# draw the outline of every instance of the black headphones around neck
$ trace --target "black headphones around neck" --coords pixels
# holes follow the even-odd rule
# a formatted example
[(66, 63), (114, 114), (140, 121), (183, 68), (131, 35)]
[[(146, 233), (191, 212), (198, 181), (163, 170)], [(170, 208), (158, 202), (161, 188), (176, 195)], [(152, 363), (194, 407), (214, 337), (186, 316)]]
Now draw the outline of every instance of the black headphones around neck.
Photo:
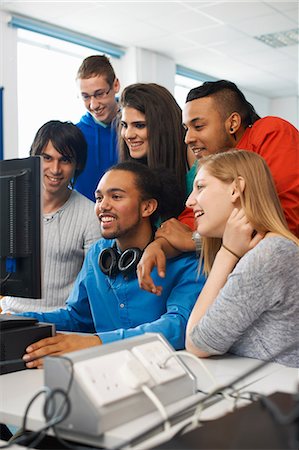
[(131, 272), (135, 271), (143, 253), (143, 251), (136, 247), (129, 248), (120, 254), (117, 249), (116, 242), (112, 247), (106, 248), (101, 251), (99, 255), (98, 262), (100, 268), (102, 272), (110, 277), (115, 277), (118, 273), (122, 273), (123, 276), (128, 276)]

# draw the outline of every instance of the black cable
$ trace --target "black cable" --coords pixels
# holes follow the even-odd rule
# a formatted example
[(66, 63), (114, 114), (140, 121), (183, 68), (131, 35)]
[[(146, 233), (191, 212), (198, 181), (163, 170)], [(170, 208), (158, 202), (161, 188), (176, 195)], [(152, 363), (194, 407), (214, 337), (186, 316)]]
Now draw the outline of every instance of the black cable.
[(34, 395), (28, 404), (25, 411), (23, 419), (22, 426), (18, 433), (21, 435), (15, 438), (13, 436), (6, 445), (0, 447), (0, 449), (4, 448), (8, 448), (10, 446), (14, 444), (21, 444), (26, 443), (27, 440), (30, 440), (31, 435), (34, 439), (36, 432), (34, 432), (28, 433), (25, 437), (24, 434), (26, 431), (26, 422), (28, 413), (30, 408), (35, 400), (43, 393), (45, 393), (45, 388), (44, 388), (37, 392), (39, 393)]
[(294, 400), (295, 404), (289, 414), (284, 414), (275, 402), (271, 399), (263, 394), (259, 394), (255, 392), (248, 392), (248, 393), (254, 401), (259, 401), (262, 406), (267, 412), (269, 414), (275, 425), (279, 425), (279, 427), (275, 427), (275, 429), (280, 435), (281, 442), (285, 442), (285, 438), (281, 427), (285, 427), (290, 425), (294, 425), (294, 435), (290, 439), (290, 449), (298, 450), (299, 446), (299, 395), (297, 392), (294, 396)]
[[(26, 408), (23, 420), (22, 428), (20, 430), (23, 434), (15, 439), (12, 438), (7, 445), (0, 447), (1, 448), (7, 448), (14, 444), (24, 445), (28, 447), (31, 447), (38, 444), (42, 439), (47, 431), (52, 427), (63, 421), (69, 414), (70, 410), (70, 400), (65, 391), (59, 388), (52, 390), (47, 388), (40, 391), (32, 398)], [(43, 393), (48, 394), (46, 398), (46, 402), (51, 400), (53, 396), (58, 393), (63, 395), (65, 400), (63, 404), (64, 412), (60, 416), (56, 416), (46, 423), (43, 427), (36, 431), (30, 432), (25, 435), (27, 431), (26, 428), (27, 417), (30, 409), (35, 400)]]
[(261, 395), (259, 400), (260, 402), (263, 406), (270, 414), (273, 418), (276, 423), (280, 425), (289, 425), (295, 422), (295, 421), (299, 419), (299, 396), (298, 393), (295, 397), (295, 406), (291, 411), (289, 414), (283, 414), (279, 407), (270, 399), (267, 397), (263, 395)]
[[(69, 414), (71, 410), (71, 404), (69, 396), (70, 391), (73, 381), (74, 376), (73, 363), (67, 356), (57, 356), (57, 358), (64, 359), (70, 364), (71, 369), (70, 378), (66, 390), (60, 388), (52, 389), (45, 387), (39, 391), (32, 397), (27, 406), (24, 415), (21, 428), (19, 432), (21, 435), (15, 438), (12, 437), (8, 443), (0, 447), (0, 449), (5, 449), (15, 444), (24, 445), (30, 448), (32, 448), (39, 444), (45, 436), (48, 430), (52, 428), (56, 439), (64, 446), (73, 450), (84, 450), (88, 449), (93, 450), (89, 447), (69, 445), (67, 441), (63, 440), (59, 435), (56, 426), (64, 420)], [(46, 394), (46, 397), (43, 408), (43, 412), (46, 422), (44, 426), (38, 430), (29, 432), (27, 430), (27, 419), (31, 406), (41, 394)], [(57, 394), (64, 397), (57, 410), (55, 398)], [(5, 363), (13, 364), (13, 363), (23, 361), (22, 359), (16, 360), (5, 361)]]
[[(279, 357), (288, 351), (298, 346), (298, 341), (296, 341), (291, 344), (285, 347), (274, 355), (268, 360), (263, 361), (259, 363), (254, 367), (243, 374), (237, 377), (231, 382), (225, 385), (217, 387), (201, 400), (199, 402), (198, 400), (188, 407), (189, 410), (192, 406), (197, 407), (198, 405), (205, 404), (209, 400), (210, 400), (218, 394), (220, 394), (230, 389), (234, 389), (234, 385), (258, 371), (264, 367), (268, 364), (273, 360)], [(144, 433), (143, 431), (141, 434), (136, 436), (132, 439), (129, 439), (108, 450), (119, 450), (124, 447), (129, 445), (133, 442), (139, 439)], [(158, 424), (154, 425), (147, 430), (146, 433), (149, 433), (153, 431), (163, 425), (163, 421), (160, 421)], [(169, 420), (174, 419), (177, 413), (171, 414), (168, 416)]]
[[(295, 405), (292, 409), (289, 414), (284, 414), (275, 402), (268, 397), (261, 395), (257, 399), (269, 414), (273, 421), (274, 421), (275, 425), (286, 426), (294, 425), (294, 432), (290, 439), (290, 449), (298, 450), (299, 446), (299, 393), (297, 393), (293, 396), (294, 398)], [(278, 430), (281, 428), (277, 426)]]
[[(70, 365), (71, 369), (70, 378), (67, 387), (65, 391), (59, 388), (51, 390), (49, 396), (46, 400), (44, 405), (43, 412), (48, 425), (47, 430), (52, 428), (55, 436), (59, 443), (68, 448), (74, 450), (84, 450), (88, 447), (70, 444), (60, 436), (57, 429), (57, 425), (63, 421), (69, 414), (71, 410), (71, 404), (69, 396), (74, 377), (74, 368), (72, 360), (66, 356), (60, 356), (59, 354), (58, 358), (66, 360)], [(67, 410), (62, 414), (66, 403), (62, 403), (56, 412), (55, 397), (58, 393), (64, 396), (67, 404)], [(63, 416), (57, 418), (57, 413)]]
[[(71, 366), (71, 373), (69, 383), (66, 391), (59, 388), (50, 391), (49, 398), (46, 398), (44, 409), (44, 414), (47, 421), (51, 418), (47, 411), (49, 401), (54, 399), (55, 394), (59, 393), (63, 395), (65, 400), (60, 406), (63, 405), (58, 410), (59, 416), (55, 416), (41, 429), (26, 436), (26, 438), (30, 437), (34, 438), (44, 432), (52, 428), (59, 441), (65, 446), (74, 450), (79, 450), (86, 449), (86, 447), (78, 446), (71, 446), (58, 435), (55, 426), (62, 422), (67, 417), (71, 410), (71, 405), (69, 397), (69, 393), (72, 385), (74, 373), (73, 363), (72, 360), (64, 356), (56, 356), (56, 357), (67, 360)], [(234, 389), (234, 385), (261, 369), (274, 359), (282, 355), (282, 354), (298, 345), (298, 342), (293, 342), (292, 344), (286, 347), (275, 355), (269, 360), (263, 361), (242, 375), (236, 378), (231, 382), (225, 385), (216, 388), (208, 394), (202, 400), (194, 402), (194, 404), (189, 405), (185, 411), (202, 404), (206, 403), (207, 401), (229, 389)], [(109, 450), (118, 450), (140, 438), (144, 433), (143, 431), (141, 434), (136, 436), (132, 439), (130, 439)], [(27, 415), (32, 404), (35, 400), (42, 392), (40, 390), (32, 399), (27, 406), (23, 421), (23, 426), (26, 425)], [(1, 446), (0, 449), (8, 447), (13, 444), (21, 444), (25, 441), (21, 441), (22, 435), (21, 437), (11, 441), (8, 445)], [(151, 427), (146, 431), (148, 433), (163, 425), (163, 421), (160, 421), (159, 423)], [(173, 419), (185, 410), (169, 415), (169, 419)], [(66, 406), (65, 412), (61, 415), (62, 410)], [(294, 414), (295, 419), (298, 418), (297, 414)], [(55, 407), (52, 412), (55, 413)], [(23, 428), (25, 432), (27, 428)]]
[(10, 278), (12, 274), (11, 272), (7, 274), (4, 278), (0, 280), (0, 286), (3, 287), (4, 287), (4, 286), (9, 278)]
[[(68, 399), (71, 387), (73, 382), (74, 374), (74, 369), (72, 360), (65, 356), (58, 356), (62, 359), (64, 359), (70, 363), (71, 369), (71, 373), (67, 388), (65, 393)], [(74, 447), (74, 445), (69, 445), (67, 441), (66, 441), (60, 436), (56, 427), (57, 424), (56, 424), (52, 426), (54, 434), (57, 440), (63, 445), (68, 448), (72, 449), (76, 448), (79, 449), (83, 447)], [(47, 405), (45, 402), (44, 409), (44, 415), (47, 420), (52, 415), (48, 413), (48, 409), (47, 409), (50, 404), (48, 401)], [(71, 409), (71, 405), (70, 403), (70, 407)], [(53, 400), (54, 402), (54, 397)], [(55, 412), (55, 407), (54, 410)]]
[[(29, 402), (26, 408), (23, 419), (21, 430), (20, 430), (23, 434), (15, 439), (11, 439), (8, 444), (0, 447), (0, 448), (7, 448), (14, 444), (22, 444), (28, 447), (36, 445), (41, 441), (48, 430), (63, 421), (69, 414), (71, 410), (71, 403), (69, 398), (69, 394), (73, 379), (73, 361), (64, 356), (56, 356), (67, 361), (71, 364), (71, 374), (66, 391), (60, 388), (54, 389), (50, 389), (46, 387), (42, 389), (36, 394), (32, 398)], [(35, 400), (44, 392), (46, 395), (43, 411), (46, 422), (45, 426), (36, 431), (24, 435), (27, 431), (27, 418), (30, 409)], [(55, 395), (60, 394), (64, 399), (56, 412), (55, 403)]]

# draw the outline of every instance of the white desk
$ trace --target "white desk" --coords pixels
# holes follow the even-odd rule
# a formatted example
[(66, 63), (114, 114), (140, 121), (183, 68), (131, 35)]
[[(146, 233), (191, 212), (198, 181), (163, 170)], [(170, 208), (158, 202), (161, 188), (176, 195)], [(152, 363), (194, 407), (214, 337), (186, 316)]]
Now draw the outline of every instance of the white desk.
[[(33, 396), (43, 385), (44, 381), (43, 377), (44, 373), (43, 369), (35, 370), (30, 370), (26, 370), (0, 376), (0, 422), (17, 426), (21, 426), (24, 413), (27, 405)], [(296, 392), (298, 388), (298, 370), (273, 363), (269, 363), (261, 369), (242, 381), (237, 385), (240, 392), (249, 390), (262, 393), (268, 395), (276, 391), (292, 393)], [(208, 369), (218, 381), (219, 385), (223, 385), (229, 383), (237, 377), (246, 372), (260, 363), (260, 361), (247, 358), (241, 358), (230, 355), (206, 359), (202, 360)], [(36, 430), (40, 428), (44, 423), (42, 411), (43, 401), (43, 395), (33, 403), (28, 416), (27, 425), (29, 429)], [(189, 366), (197, 378), (198, 389), (208, 392), (213, 387), (211, 381), (195, 360), (184, 358), (184, 362)], [(232, 410), (232, 404), (227, 400), (224, 400), (206, 409), (202, 414), (201, 418), (205, 420), (210, 420), (221, 416)], [(240, 406), (245, 403), (240, 402)]]
[[(27, 370), (6, 374), (0, 376), (0, 422), (7, 423), (17, 426), (21, 425), (24, 412), (27, 405), (32, 397), (43, 386), (44, 380), (44, 372), (42, 369), (34, 370)], [(241, 391), (248, 390), (253, 390), (268, 395), (276, 391), (295, 393), (298, 387), (299, 378), (297, 369), (290, 368), (277, 364), (269, 363), (262, 369), (239, 383), (238, 387)], [(212, 373), (219, 384), (223, 385), (230, 382), (238, 376), (246, 372), (260, 363), (257, 359), (241, 358), (230, 355), (225, 356), (207, 359), (202, 360), (208, 369)], [(190, 368), (197, 377), (198, 389), (207, 392), (211, 389), (212, 383), (200, 366), (194, 360), (185, 358), (184, 361)], [(42, 406), (43, 401), (42, 396), (32, 406), (28, 418), (28, 425), (31, 429), (35, 430), (43, 424)], [(223, 402), (217, 406), (223, 405)]]
[[(294, 393), (298, 391), (299, 383), (299, 370), (274, 363), (269, 363), (262, 368), (235, 385), (241, 394), (247, 391), (254, 391), (266, 395), (270, 395), (275, 392), (279, 392)], [(220, 385), (224, 385), (229, 383), (237, 377), (245, 373), (251, 369), (261, 364), (260, 360), (238, 357), (231, 355), (211, 358), (202, 360), (206, 366), (211, 372)], [(224, 400), (211, 406), (202, 412), (201, 416), (202, 420), (212, 420), (220, 417), (232, 410), (233, 403), (223, 399)], [(193, 359), (189, 360), (188, 365), (192, 371), (196, 374), (197, 378), (198, 389), (208, 392), (213, 386), (210, 381)], [(248, 402), (240, 400), (236, 403), (238, 407), (248, 404)]]
[[(26, 447), (15, 444), (13, 444), (8, 448), (11, 450), (22, 450), (26, 449)], [(5, 441), (0, 439), (0, 447), (6, 445), (7, 445), (7, 441)]]

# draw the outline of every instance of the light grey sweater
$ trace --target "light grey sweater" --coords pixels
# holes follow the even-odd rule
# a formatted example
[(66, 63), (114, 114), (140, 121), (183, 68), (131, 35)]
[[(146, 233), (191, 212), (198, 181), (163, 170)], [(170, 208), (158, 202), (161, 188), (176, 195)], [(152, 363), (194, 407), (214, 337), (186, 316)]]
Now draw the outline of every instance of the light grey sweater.
[(222, 354), (228, 352), (239, 355), (264, 360), (270, 359), (276, 354), (293, 342), (298, 342), (295, 347), (272, 361), (294, 367), (299, 367), (299, 247), (288, 239), (281, 237), (270, 237), (264, 239), (252, 250), (247, 253), (238, 263), (214, 302), (191, 332), (192, 342), (202, 350), (214, 355)]
[(53, 214), (44, 215), (43, 232), (43, 264), (44, 272), (43, 295), (43, 299), (30, 299), (14, 297), (4, 297), (1, 301), (0, 305), (4, 313), (6, 312), (43, 311), (50, 311), (64, 306), (77, 275), (82, 266), (85, 255), (90, 246), (97, 240), (101, 238), (100, 227), (98, 220), (94, 211), (94, 203), (76, 191), (72, 191), (71, 195), (63, 207)]

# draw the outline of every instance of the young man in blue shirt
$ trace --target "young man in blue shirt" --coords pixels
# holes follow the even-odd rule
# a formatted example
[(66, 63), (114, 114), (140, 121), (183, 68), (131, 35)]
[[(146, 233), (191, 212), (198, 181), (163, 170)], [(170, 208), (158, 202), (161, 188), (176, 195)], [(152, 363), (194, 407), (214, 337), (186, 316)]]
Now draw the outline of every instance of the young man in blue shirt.
[(205, 281), (204, 277), (197, 275), (198, 262), (193, 251), (167, 261), (167, 276), (162, 280), (154, 270), (153, 279), (162, 286), (160, 298), (139, 288), (136, 273), (136, 266), (143, 249), (153, 240), (154, 225), (159, 217), (165, 219), (172, 216), (175, 208), (181, 208), (175, 181), (169, 183), (164, 173), (163, 177), (146, 166), (136, 162), (126, 162), (113, 167), (103, 176), (97, 187), (95, 211), (100, 223), (103, 238), (96, 242), (90, 249), (70, 295), (65, 308), (47, 313), (27, 313), (23, 315), (36, 317), (39, 321), (55, 323), (57, 330), (96, 333), (88, 336), (58, 333), (55, 337), (47, 338), (29, 346), (24, 357), (29, 368), (42, 366), (41, 357), (50, 354), (60, 354), (110, 342), (149, 332), (158, 332), (163, 334), (176, 349), (184, 349), (185, 330), (188, 318)]
[(83, 133), (88, 145), (88, 152), (86, 165), (84, 170), (77, 182), (74, 188), (94, 202), (94, 194), (98, 181), (109, 167), (116, 163), (118, 159), (117, 141), (116, 118), (118, 111), (118, 104), (115, 95), (119, 92), (120, 86), (119, 80), (117, 79), (113, 68), (108, 58), (104, 55), (93, 55), (84, 59), (78, 70), (76, 79), (82, 100), (87, 111), (81, 118), (77, 125)]

